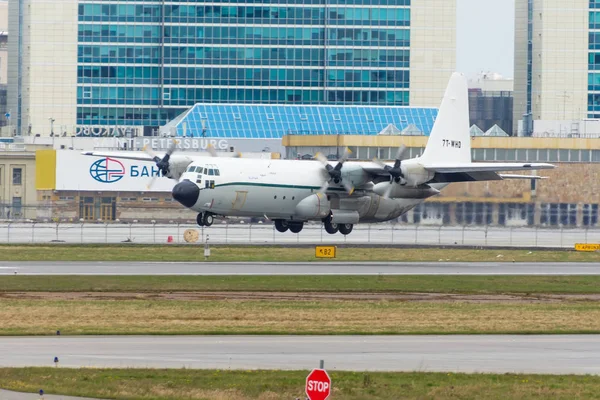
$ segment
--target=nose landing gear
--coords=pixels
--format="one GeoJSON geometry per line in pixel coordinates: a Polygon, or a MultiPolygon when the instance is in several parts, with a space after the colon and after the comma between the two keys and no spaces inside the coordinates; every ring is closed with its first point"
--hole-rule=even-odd
{"type": "Polygon", "coordinates": [[[204,226],[209,227],[213,224],[214,220],[214,218],[213,214],[206,212],[202,212],[204,213],[199,213],[197,216],[196,221],[199,226],[204,226]]]}

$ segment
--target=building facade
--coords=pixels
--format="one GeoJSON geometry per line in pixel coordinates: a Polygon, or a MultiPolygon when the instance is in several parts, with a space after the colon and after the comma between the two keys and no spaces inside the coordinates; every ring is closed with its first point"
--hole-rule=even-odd
{"type": "Polygon", "coordinates": [[[8,1],[4,1],[0,0],[0,127],[8,125],[9,119],[5,116],[8,111],[7,107],[7,101],[8,57],[8,1]]]}
{"type": "Polygon", "coordinates": [[[474,79],[469,80],[469,117],[471,126],[476,125],[481,131],[485,132],[497,125],[501,129],[509,135],[512,135],[513,125],[513,79],[505,78],[496,73],[482,72],[474,79]]]}
{"type": "Polygon", "coordinates": [[[10,63],[9,106],[12,110],[18,134],[76,134],[81,127],[133,126],[137,134],[149,134],[198,102],[304,104],[372,104],[402,106],[437,107],[455,65],[456,0],[324,0],[260,2],[218,1],[208,4],[173,0],[113,1],[57,0],[17,0],[9,2],[10,30],[17,32],[9,41],[10,63]]]}
{"type": "Polygon", "coordinates": [[[37,205],[36,182],[36,161],[35,152],[26,149],[23,144],[10,142],[0,141],[0,219],[31,219],[36,218],[36,203],[37,205]]]}
{"type": "Polygon", "coordinates": [[[594,72],[600,63],[600,53],[596,53],[596,36],[600,44],[600,32],[596,28],[596,20],[600,20],[600,12],[596,11],[596,0],[573,0],[566,2],[559,0],[515,0],[515,59],[514,108],[513,129],[516,133],[522,120],[522,130],[524,136],[532,136],[534,120],[572,121],[600,117],[600,100],[597,113],[594,103],[597,99],[595,88],[600,89],[600,75],[594,72]]]}

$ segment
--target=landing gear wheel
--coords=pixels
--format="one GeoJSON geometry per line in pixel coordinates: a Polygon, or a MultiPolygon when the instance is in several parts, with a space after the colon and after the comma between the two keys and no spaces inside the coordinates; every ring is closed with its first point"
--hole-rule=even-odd
{"type": "Polygon", "coordinates": [[[203,222],[204,217],[203,213],[199,213],[197,216],[196,221],[199,226],[204,226],[204,220],[203,222]]]}
{"type": "Polygon", "coordinates": [[[324,223],[326,232],[330,234],[334,234],[337,233],[339,229],[338,224],[330,222],[331,221],[325,221],[324,223]]]}
{"type": "Polygon", "coordinates": [[[339,232],[344,235],[347,235],[351,233],[353,229],[353,224],[343,224],[339,225],[339,232]]]}
{"type": "Polygon", "coordinates": [[[298,222],[294,223],[290,223],[289,226],[289,230],[293,233],[299,233],[303,228],[303,222],[298,222]]]}
{"type": "Polygon", "coordinates": [[[287,221],[277,219],[279,220],[275,220],[275,226],[276,230],[282,233],[287,231],[289,227],[289,225],[287,221]]]}
{"type": "Polygon", "coordinates": [[[212,225],[214,221],[214,218],[212,214],[208,213],[202,213],[204,214],[203,219],[203,225],[208,227],[212,225]]]}

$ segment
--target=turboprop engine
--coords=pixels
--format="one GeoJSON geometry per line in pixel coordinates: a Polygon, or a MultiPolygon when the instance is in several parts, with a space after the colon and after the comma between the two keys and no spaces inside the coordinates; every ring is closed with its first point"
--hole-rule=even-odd
{"type": "Polygon", "coordinates": [[[366,184],[370,181],[370,178],[359,165],[345,164],[346,160],[350,157],[351,152],[347,147],[344,153],[335,166],[332,166],[329,162],[326,157],[319,153],[315,154],[315,158],[321,162],[325,168],[324,171],[327,175],[323,178],[325,179],[319,192],[325,192],[330,184],[334,184],[343,186],[348,194],[352,195],[356,187],[360,187],[366,184]]]}
{"type": "Polygon", "coordinates": [[[425,199],[431,197],[440,193],[440,191],[427,185],[422,185],[415,187],[396,183],[384,182],[380,182],[373,187],[373,192],[381,196],[388,198],[421,199],[425,199]]]}
{"type": "Polygon", "coordinates": [[[311,219],[318,219],[325,218],[330,212],[330,203],[325,194],[319,192],[311,195],[305,198],[299,202],[296,206],[294,214],[302,218],[311,219]]]}
{"type": "MultiPolygon", "coordinates": [[[[419,163],[419,159],[417,158],[402,160],[402,156],[406,150],[406,146],[402,145],[399,149],[393,166],[388,165],[377,159],[372,160],[376,163],[388,173],[390,178],[387,184],[387,189],[378,194],[386,198],[390,196],[394,186],[397,185],[415,188],[431,180],[435,175],[435,173],[427,170],[419,163]]],[[[422,198],[420,197],[405,197],[407,198],[422,198]]],[[[391,196],[394,197],[403,197],[405,196],[391,196]]],[[[385,186],[382,183],[377,185],[385,186]]]]}

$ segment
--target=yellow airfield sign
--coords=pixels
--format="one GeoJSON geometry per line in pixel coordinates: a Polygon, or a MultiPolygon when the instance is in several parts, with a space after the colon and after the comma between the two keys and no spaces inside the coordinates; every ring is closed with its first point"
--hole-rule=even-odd
{"type": "Polygon", "coordinates": [[[315,256],[318,258],[335,258],[336,256],[336,246],[316,246],[315,249],[315,256]]]}
{"type": "Polygon", "coordinates": [[[576,243],[575,246],[575,250],[578,251],[585,251],[590,252],[599,251],[600,249],[600,244],[577,243],[576,243]]]}

